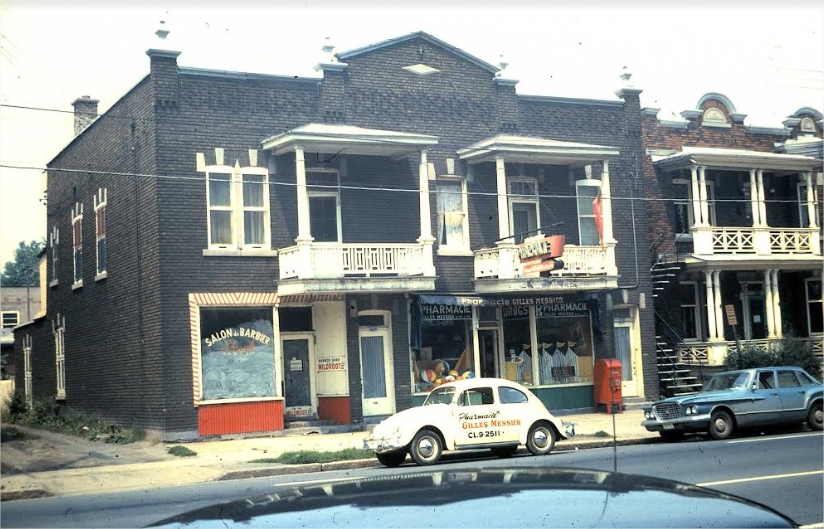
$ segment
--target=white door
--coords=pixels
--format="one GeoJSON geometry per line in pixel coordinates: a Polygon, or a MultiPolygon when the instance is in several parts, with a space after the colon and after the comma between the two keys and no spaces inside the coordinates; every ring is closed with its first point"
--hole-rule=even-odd
{"type": "Polygon", "coordinates": [[[622,397],[628,397],[641,396],[643,392],[643,386],[639,340],[637,334],[637,310],[633,307],[615,307],[614,314],[615,356],[621,364],[622,370],[622,397]]]}
{"type": "Polygon", "coordinates": [[[359,314],[360,320],[374,325],[359,325],[359,343],[363,394],[362,399],[363,416],[390,415],[395,412],[394,393],[394,384],[391,339],[391,325],[388,312],[380,311],[366,311],[359,314]]]}

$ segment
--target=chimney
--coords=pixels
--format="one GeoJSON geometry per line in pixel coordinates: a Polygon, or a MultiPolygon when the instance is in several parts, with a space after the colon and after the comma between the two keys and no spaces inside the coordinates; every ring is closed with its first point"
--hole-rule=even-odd
{"type": "Polygon", "coordinates": [[[74,131],[76,136],[85,130],[98,116],[98,100],[92,99],[87,94],[73,101],[74,111],[74,131]]]}

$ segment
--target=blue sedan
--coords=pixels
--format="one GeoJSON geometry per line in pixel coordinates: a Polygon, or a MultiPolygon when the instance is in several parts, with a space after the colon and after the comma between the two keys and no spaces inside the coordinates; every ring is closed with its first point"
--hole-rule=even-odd
{"type": "Polygon", "coordinates": [[[822,412],[822,384],[802,369],[795,367],[766,367],[725,372],[714,375],[698,394],[673,397],[644,408],[645,419],[641,424],[649,431],[657,431],[666,441],[680,440],[686,432],[702,432],[717,440],[728,438],[736,428],[806,422],[812,430],[822,430],[824,419],[822,412]]]}

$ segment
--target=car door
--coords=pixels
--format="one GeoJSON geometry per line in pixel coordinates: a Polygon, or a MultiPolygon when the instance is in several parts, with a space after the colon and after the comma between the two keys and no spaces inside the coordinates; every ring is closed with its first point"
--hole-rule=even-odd
{"type": "Polygon", "coordinates": [[[780,420],[781,410],[781,404],[774,370],[758,370],[755,375],[750,393],[750,398],[737,406],[736,414],[739,425],[748,426],[772,423],[780,420]]]}
{"type": "Polygon", "coordinates": [[[482,446],[504,442],[508,441],[507,430],[499,426],[501,419],[501,404],[496,398],[495,392],[490,385],[465,389],[458,398],[457,420],[453,423],[455,427],[454,437],[456,448],[470,448],[474,446],[482,446]]]}
{"type": "Polygon", "coordinates": [[[777,370],[778,391],[781,403],[782,411],[780,418],[781,422],[787,422],[802,421],[806,419],[807,412],[805,406],[805,392],[794,370],[777,370]]]}

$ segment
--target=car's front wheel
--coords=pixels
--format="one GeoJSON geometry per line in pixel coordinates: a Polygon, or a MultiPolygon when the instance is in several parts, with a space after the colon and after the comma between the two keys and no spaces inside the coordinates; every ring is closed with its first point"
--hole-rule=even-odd
{"type": "Polygon", "coordinates": [[[822,412],[822,402],[820,401],[812,405],[808,413],[807,422],[809,426],[812,430],[822,430],[822,426],[824,425],[824,412],[822,412]]]}
{"type": "Polygon", "coordinates": [[[376,454],[377,460],[383,465],[391,468],[398,467],[405,460],[406,456],[406,451],[401,450],[392,452],[380,453],[376,454]]]}
{"type": "Polygon", "coordinates": [[[410,446],[410,455],[417,464],[422,466],[434,464],[438,461],[442,453],[443,447],[440,437],[437,433],[427,429],[423,429],[416,434],[410,446]]]}
{"type": "Polygon", "coordinates": [[[734,427],[733,419],[727,411],[720,410],[712,414],[708,432],[711,438],[717,440],[721,440],[729,438],[733,431],[734,427]]]}
{"type": "Polygon", "coordinates": [[[553,449],[555,442],[555,431],[548,423],[540,422],[531,427],[528,435],[526,444],[529,451],[534,455],[543,455],[547,454],[553,449]]]}

